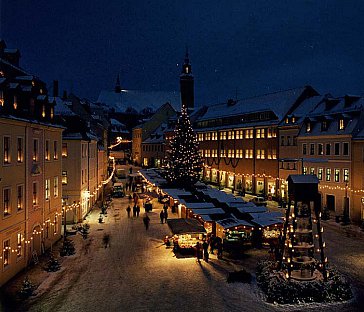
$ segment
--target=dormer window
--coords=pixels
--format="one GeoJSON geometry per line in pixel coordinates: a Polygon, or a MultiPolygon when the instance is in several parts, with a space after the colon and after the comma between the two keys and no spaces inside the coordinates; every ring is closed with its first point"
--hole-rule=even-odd
{"type": "Polygon", "coordinates": [[[322,121],[321,126],[321,131],[327,131],[328,126],[327,121],[322,121]]]}
{"type": "Polygon", "coordinates": [[[311,124],[312,123],[308,122],[306,124],[306,131],[307,133],[311,132],[311,124]]]}
{"type": "Polygon", "coordinates": [[[288,116],[285,120],[285,123],[288,124],[289,123],[289,119],[288,116]]]}
{"type": "Polygon", "coordinates": [[[344,130],[345,126],[345,124],[344,119],[340,119],[339,122],[339,130],[344,130]]]}
{"type": "Polygon", "coordinates": [[[13,106],[15,110],[17,109],[18,105],[17,100],[17,96],[14,95],[13,102],[13,106]]]}
{"type": "Polygon", "coordinates": [[[187,66],[185,69],[186,74],[190,73],[189,72],[189,70],[187,66]]]}
{"type": "Polygon", "coordinates": [[[0,106],[4,106],[4,95],[2,90],[0,90],[0,106]]]}

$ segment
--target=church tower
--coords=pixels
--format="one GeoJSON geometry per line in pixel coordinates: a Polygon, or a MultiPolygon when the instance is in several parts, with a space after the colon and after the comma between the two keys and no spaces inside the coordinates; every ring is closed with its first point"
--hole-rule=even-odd
{"type": "Polygon", "coordinates": [[[192,74],[190,61],[189,60],[188,50],[186,48],[186,51],[184,63],[182,67],[182,71],[180,77],[180,85],[181,101],[182,105],[186,106],[189,113],[193,112],[194,108],[194,78],[192,74]]]}

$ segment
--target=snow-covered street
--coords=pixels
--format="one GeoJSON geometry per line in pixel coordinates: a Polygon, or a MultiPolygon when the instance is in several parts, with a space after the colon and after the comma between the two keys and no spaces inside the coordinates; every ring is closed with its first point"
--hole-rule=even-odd
{"type": "MultiPolygon", "coordinates": [[[[47,278],[42,282],[37,290],[37,296],[31,298],[24,307],[19,307],[19,311],[154,311],[289,311],[317,309],[318,305],[304,306],[276,306],[265,303],[255,281],[251,284],[226,283],[227,272],[242,268],[254,273],[256,262],[267,255],[267,250],[250,250],[245,258],[239,261],[218,260],[214,255],[208,263],[201,261],[200,265],[195,258],[176,258],[171,249],[167,249],[161,240],[169,231],[167,224],[160,224],[159,217],[160,207],[158,203],[153,203],[153,211],[148,214],[151,220],[149,230],[145,230],[142,220],[143,212],[139,218],[127,218],[126,208],[128,204],[128,198],[114,199],[103,224],[98,223],[98,211],[93,211],[86,220],[91,226],[90,237],[84,241],[80,235],[75,237],[77,251],[74,256],[67,257],[62,260],[62,270],[54,273],[47,273],[47,278]],[[110,246],[105,248],[103,242],[104,233],[110,234],[110,246]]],[[[362,286],[363,276],[363,253],[359,254],[359,250],[363,250],[363,240],[357,237],[339,237],[335,225],[328,226],[327,240],[329,259],[335,255],[335,263],[343,266],[343,272],[349,274],[356,286],[362,286]],[[358,257],[354,257],[349,251],[358,248],[358,257]]],[[[326,306],[320,306],[321,311],[353,311],[357,310],[355,301],[350,303],[326,306]]]]}

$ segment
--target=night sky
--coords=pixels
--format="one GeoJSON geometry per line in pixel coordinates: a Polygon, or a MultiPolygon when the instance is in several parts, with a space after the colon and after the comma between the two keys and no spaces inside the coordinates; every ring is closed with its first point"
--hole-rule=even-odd
{"type": "Polygon", "coordinates": [[[179,76],[186,46],[188,44],[195,80],[196,104],[211,104],[231,98],[241,98],[310,84],[323,94],[330,92],[334,95],[353,94],[364,94],[364,1],[360,0],[235,0],[200,0],[196,1],[168,0],[77,0],[71,1],[49,0],[0,0],[2,10],[0,35],[6,42],[9,48],[19,48],[22,54],[21,65],[50,84],[53,79],[60,80],[60,89],[67,89],[81,96],[95,100],[102,89],[112,89],[119,72],[123,89],[156,90],[179,90],[179,76]]]}

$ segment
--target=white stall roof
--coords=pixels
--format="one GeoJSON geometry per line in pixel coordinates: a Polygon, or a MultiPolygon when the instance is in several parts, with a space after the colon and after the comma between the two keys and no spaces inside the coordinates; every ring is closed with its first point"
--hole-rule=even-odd
{"type": "Polygon", "coordinates": [[[241,226],[253,227],[255,226],[247,221],[234,218],[228,218],[226,219],[225,219],[217,221],[216,222],[225,229],[226,229],[234,227],[241,226]]]}
{"type": "Polygon", "coordinates": [[[214,204],[213,203],[203,202],[187,202],[183,199],[180,199],[180,203],[184,205],[189,209],[204,209],[215,208],[214,204]]]}
{"type": "Polygon", "coordinates": [[[197,215],[208,215],[219,214],[223,214],[226,212],[223,209],[219,208],[202,209],[198,209],[194,208],[196,209],[192,209],[192,212],[197,215]]]}
{"type": "Polygon", "coordinates": [[[253,218],[251,221],[251,222],[263,227],[277,224],[281,224],[283,223],[283,219],[281,217],[277,217],[277,214],[275,213],[267,212],[265,213],[250,213],[251,217],[253,218]]]}

